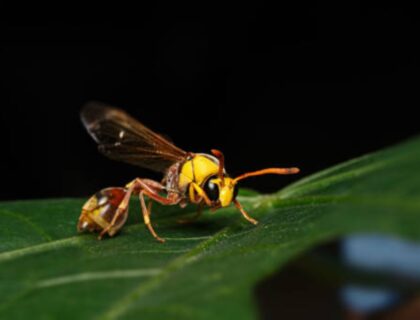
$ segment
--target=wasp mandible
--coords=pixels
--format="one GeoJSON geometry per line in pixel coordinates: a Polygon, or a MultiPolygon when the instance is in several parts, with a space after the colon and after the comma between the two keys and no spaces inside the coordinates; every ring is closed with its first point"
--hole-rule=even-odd
{"type": "Polygon", "coordinates": [[[299,168],[269,168],[243,174],[235,178],[231,178],[227,173],[224,166],[225,160],[222,152],[215,149],[211,150],[211,154],[187,152],[179,148],[160,135],[151,130],[122,110],[96,102],[90,102],[82,108],[81,117],[82,121],[88,132],[98,144],[99,151],[109,158],[121,161],[159,172],[163,173],[163,178],[161,182],[143,178],[137,178],[130,182],[124,187],[112,187],[103,189],[91,197],[84,205],[78,223],[79,232],[87,231],[94,232],[99,232],[99,240],[106,234],[112,237],[124,226],[128,216],[129,201],[132,195],[138,195],[140,201],[144,222],[152,235],[161,243],[165,240],[158,236],[151,223],[151,202],[146,206],[145,197],[164,205],[179,205],[184,208],[188,203],[198,204],[199,208],[196,217],[200,215],[203,206],[208,206],[214,210],[228,206],[233,203],[245,219],[255,225],[257,221],[249,216],[236,198],[238,193],[238,182],[249,177],[270,174],[282,175],[299,173],[299,168]]]}

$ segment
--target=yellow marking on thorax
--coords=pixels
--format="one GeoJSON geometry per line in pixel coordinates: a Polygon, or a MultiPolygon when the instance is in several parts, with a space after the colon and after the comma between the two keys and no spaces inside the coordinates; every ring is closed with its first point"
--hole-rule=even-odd
{"type": "Polygon", "coordinates": [[[179,186],[182,191],[185,188],[192,182],[194,182],[200,185],[210,176],[218,174],[218,165],[206,156],[202,155],[195,155],[192,159],[185,162],[182,167],[180,172],[179,179],[179,186]]]}

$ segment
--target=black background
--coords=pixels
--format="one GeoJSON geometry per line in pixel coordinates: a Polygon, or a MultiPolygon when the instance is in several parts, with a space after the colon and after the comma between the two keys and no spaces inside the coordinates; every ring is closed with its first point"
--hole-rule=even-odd
{"type": "MultiPolygon", "coordinates": [[[[331,165],[398,142],[420,132],[416,110],[419,105],[417,79],[419,74],[418,25],[414,9],[402,3],[366,3],[362,7],[356,2],[273,2],[226,3],[198,5],[163,4],[152,7],[124,7],[115,3],[108,7],[101,5],[76,9],[68,6],[39,8],[26,6],[16,14],[2,9],[0,59],[1,98],[0,102],[1,164],[0,199],[87,196],[104,187],[124,184],[136,176],[160,178],[157,174],[111,161],[100,155],[79,121],[79,110],[85,102],[94,99],[121,107],[156,131],[166,134],[181,148],[197,152],[208,152],[211,147],[225,152],[228,171],[233,175],[267,166],[300,166],[303,176],[331,165]]],[[[247,181],[243,184],[269,193],[297,178],[268,176],[247,181]]]]}

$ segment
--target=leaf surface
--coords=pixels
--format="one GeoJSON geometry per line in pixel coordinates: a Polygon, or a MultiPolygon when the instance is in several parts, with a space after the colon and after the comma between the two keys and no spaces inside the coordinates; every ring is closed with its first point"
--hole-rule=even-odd
{"type": "Polygon", "coordinates": [[[416,240],[420,239],[420,139],[414,139],[398,146],[352,160],[303,179],[274,194],[262,195],[243,192],[239,198],[248,212],[260,222],[258,226],[248,224],[233,207],[213,213],[206,212],[203,218],[193,224],[180,225],[175,222],[182,216],[193,214],[194,208],[154,207],[153,218],[155,228],[161,236],[167,239],[166,244],[160,244],[152,238],[142,223],[138,201],[133,200],[130,206],[131,217],[128,224],[116,238],[99,241],[92,234],[78,235],[75,230],[81,207],[86,199],[69,199],[5,202],[0,204],[0,318],[5,319],[202,319],[254,319],[258,314],[253,296],[253,288],[257,282],[275,271],[297,255],[323,242],[354,232],[379,232],[416,240]]]}

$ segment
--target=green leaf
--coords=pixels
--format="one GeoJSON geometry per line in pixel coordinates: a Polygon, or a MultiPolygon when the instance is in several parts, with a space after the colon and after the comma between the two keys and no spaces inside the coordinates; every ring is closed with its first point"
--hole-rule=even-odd
{"type": "Polygon", "coordinates": [[[420,138],[387,150],[358,158],[306,178],[272,195],[247,194],[240,197],[245,207],[261,223],[257,226],[248,224],[233,207],[208,214],[196,223],[188,225],[180,225],[175,222],[182,215],[193,214],[194,208],[156,207],[153,215],[156,231],[168,241],[163,244],[156,242],[141,222],[138,201],[131,202],[129,225],[115,238],[98,241],[92,234],[76,235],[76,222],[85,199],[71,199],[7,202],[0,204],[0,319],[118,319],[250,319],[258,317],[252,290],[255,284],[297,255],[320,243],[354,232],[380,232],[418,240],[420,235],[420,138]]]}

